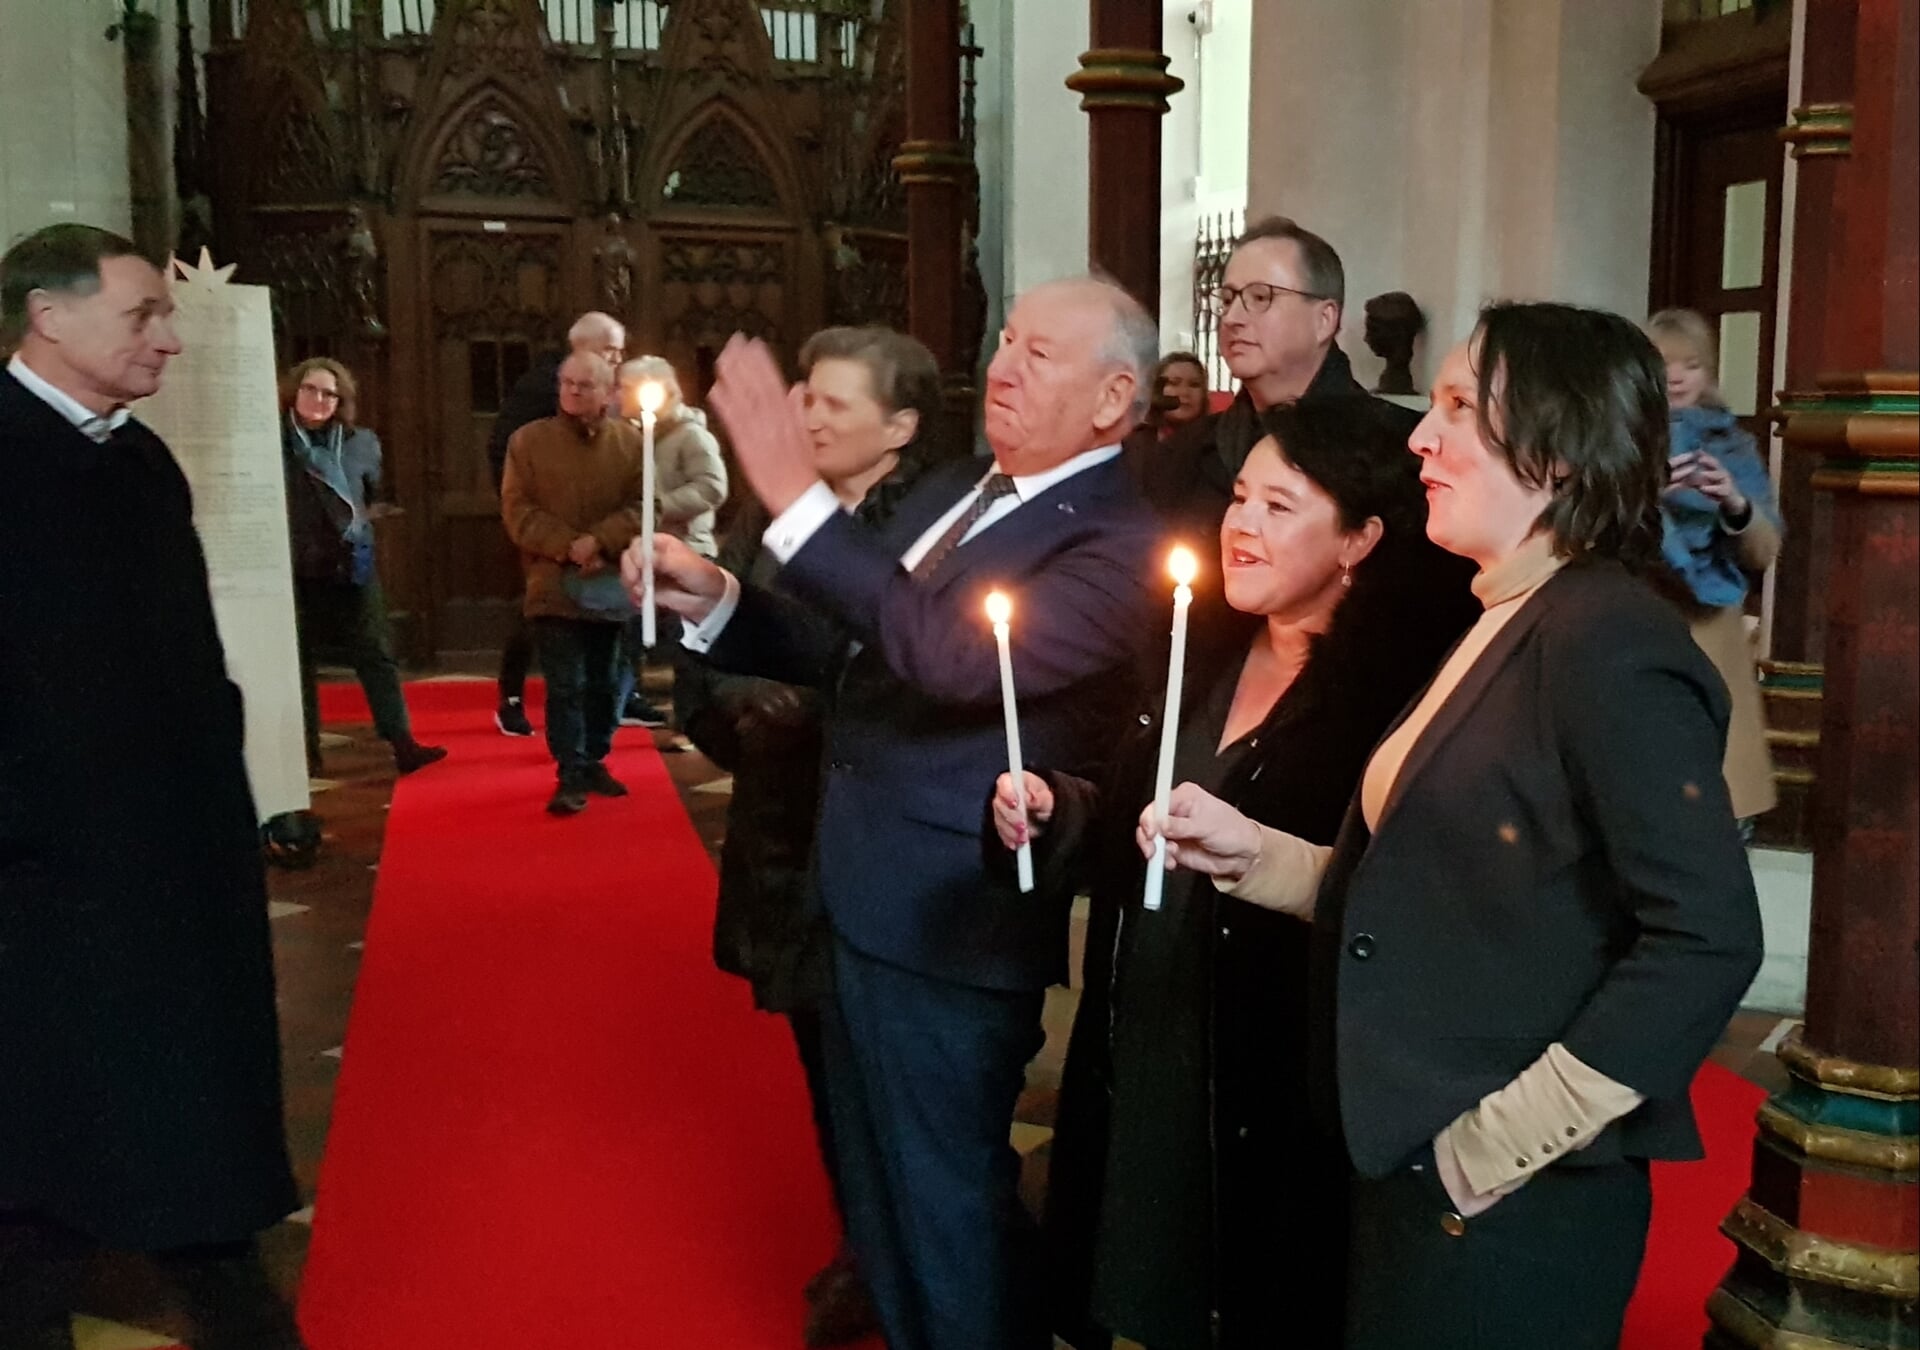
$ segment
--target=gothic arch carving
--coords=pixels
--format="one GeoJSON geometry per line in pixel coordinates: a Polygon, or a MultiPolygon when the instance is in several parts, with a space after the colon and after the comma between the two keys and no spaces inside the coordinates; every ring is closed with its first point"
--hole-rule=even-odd
{"type": "Polygon", "coordinates": [[[791,218],[796,194],[789,179],[776,166],[777,158],[744,116],[729,102],[717,100],[686,119],[686,128],[661,157],[653,191],[643,199],[652,212],[723,212],[791,218]]]}
{"type": "Polygon", "coordinates": [[[477,86],[441,120],[431,135],[422,140],[426,151],[417,158],[410,178],[414,202],[430,199],[447,209],[464,199],[474,202],[509,202],[530,207],[559,207],[578,198],[577,167],[508,90],[490,82],[477,86]]]}

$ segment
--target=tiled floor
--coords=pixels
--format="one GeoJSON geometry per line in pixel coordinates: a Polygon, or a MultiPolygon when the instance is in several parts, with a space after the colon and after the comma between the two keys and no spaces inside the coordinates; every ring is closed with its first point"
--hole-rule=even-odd
{"type": "MultiPolygon", "coordinates": [[[[303,1196],[312,1199],[372,896],[393,782],[392,760],[369,727],[338,728],[326,752],[324,790],[316,791],[313,808],[325,824],[324,846],[314,867],[305,871],[272,870],[270,881],[290,1143],[303,1196]]],[[[115,1256],[97,1262],[86,1305],[92,1317],[77,1324],[79,1350],[149,1350],[183,1329],[160,1284],[139,1258],[115,1256]]],[[[1046,1004],[1047,1044],[1030,1069],[1012,1138],[1026,1160],[1022,1188],[1036,1204],[1042,1191],[1058,1082],[1075,1000],[1071,991],[1055,989],[1046,1004]]],[[[724,833],[731,782],[697,751],[664,756],[694,826],[716,860],[724,833]]],[[[1770,1052],[1785,1027],[1776,1014],[1738,1014],[1714,1059],[1771,1090],[1784,1084],[1784,1073],[1770,1052]]],[[[265,1235],[263,1243],[274,1277],[289,1290],[296,1286],[307,1248],[313,1214],[308,1208],[265,1235]]],[[[668,734],[622,731],[621,736],[653,735],[663,745],[668,734]]]]}

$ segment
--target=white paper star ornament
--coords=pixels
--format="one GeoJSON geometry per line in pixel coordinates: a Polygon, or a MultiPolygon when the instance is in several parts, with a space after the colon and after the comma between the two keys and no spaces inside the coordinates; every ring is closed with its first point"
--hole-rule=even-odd
{"type": "Polygon", "coordinates": [[[170,258],[170,269],[188,284],[210,286],[228,284],[237,264],[216,267],[212,261],[209,250],[203,245],[197,265],[188,263],[176,257],[170,258]]]}

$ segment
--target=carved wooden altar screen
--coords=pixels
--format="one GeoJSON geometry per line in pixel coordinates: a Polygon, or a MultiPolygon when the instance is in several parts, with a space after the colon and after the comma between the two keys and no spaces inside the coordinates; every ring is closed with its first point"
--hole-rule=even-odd
{"type": "Polygon", "coordinates": [[[387,445],[389,493],[406,510],[383,529],[383,566],[404,648],[414,658],[493,646],[515,602],[519,570],[501,531],[484,446],[503,393],[585,308],[604,307],[630,322],[630,351],[667,355],[695,400],[705,394],[714,354],[733,331],[756,333],[789,358],[807,334],[827,322],[905,322],[906,206],[891,165],[904,134],[904,0],[328,0],[214,0],[207,80],[215,250],[274,288],[281,359],[326,352],[347,361],[362,381],[362,415],[387,445]]]}

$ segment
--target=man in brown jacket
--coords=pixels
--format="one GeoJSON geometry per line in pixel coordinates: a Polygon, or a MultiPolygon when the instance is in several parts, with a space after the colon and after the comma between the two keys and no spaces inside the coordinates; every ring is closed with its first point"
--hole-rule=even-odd
{"type": "Polygon", "coordinates": [[[501,496],[504,525],[521,552],[526,578],[524,606],[547,683],[546,735],[558,769],[558,786],[546,809],[559,816],[584,811],[590,794],[621,797],[627,790],[604,766],[616,721],[618,644],[621,626],[632,611],[620,584],[617,559],[641,529],[643,466],[641,436],[620,418],[607,416],[615,379],[612,367],[597,355],[576,352],[558,370],[559,415],[525,425],[509,440],[501,496]]]}

